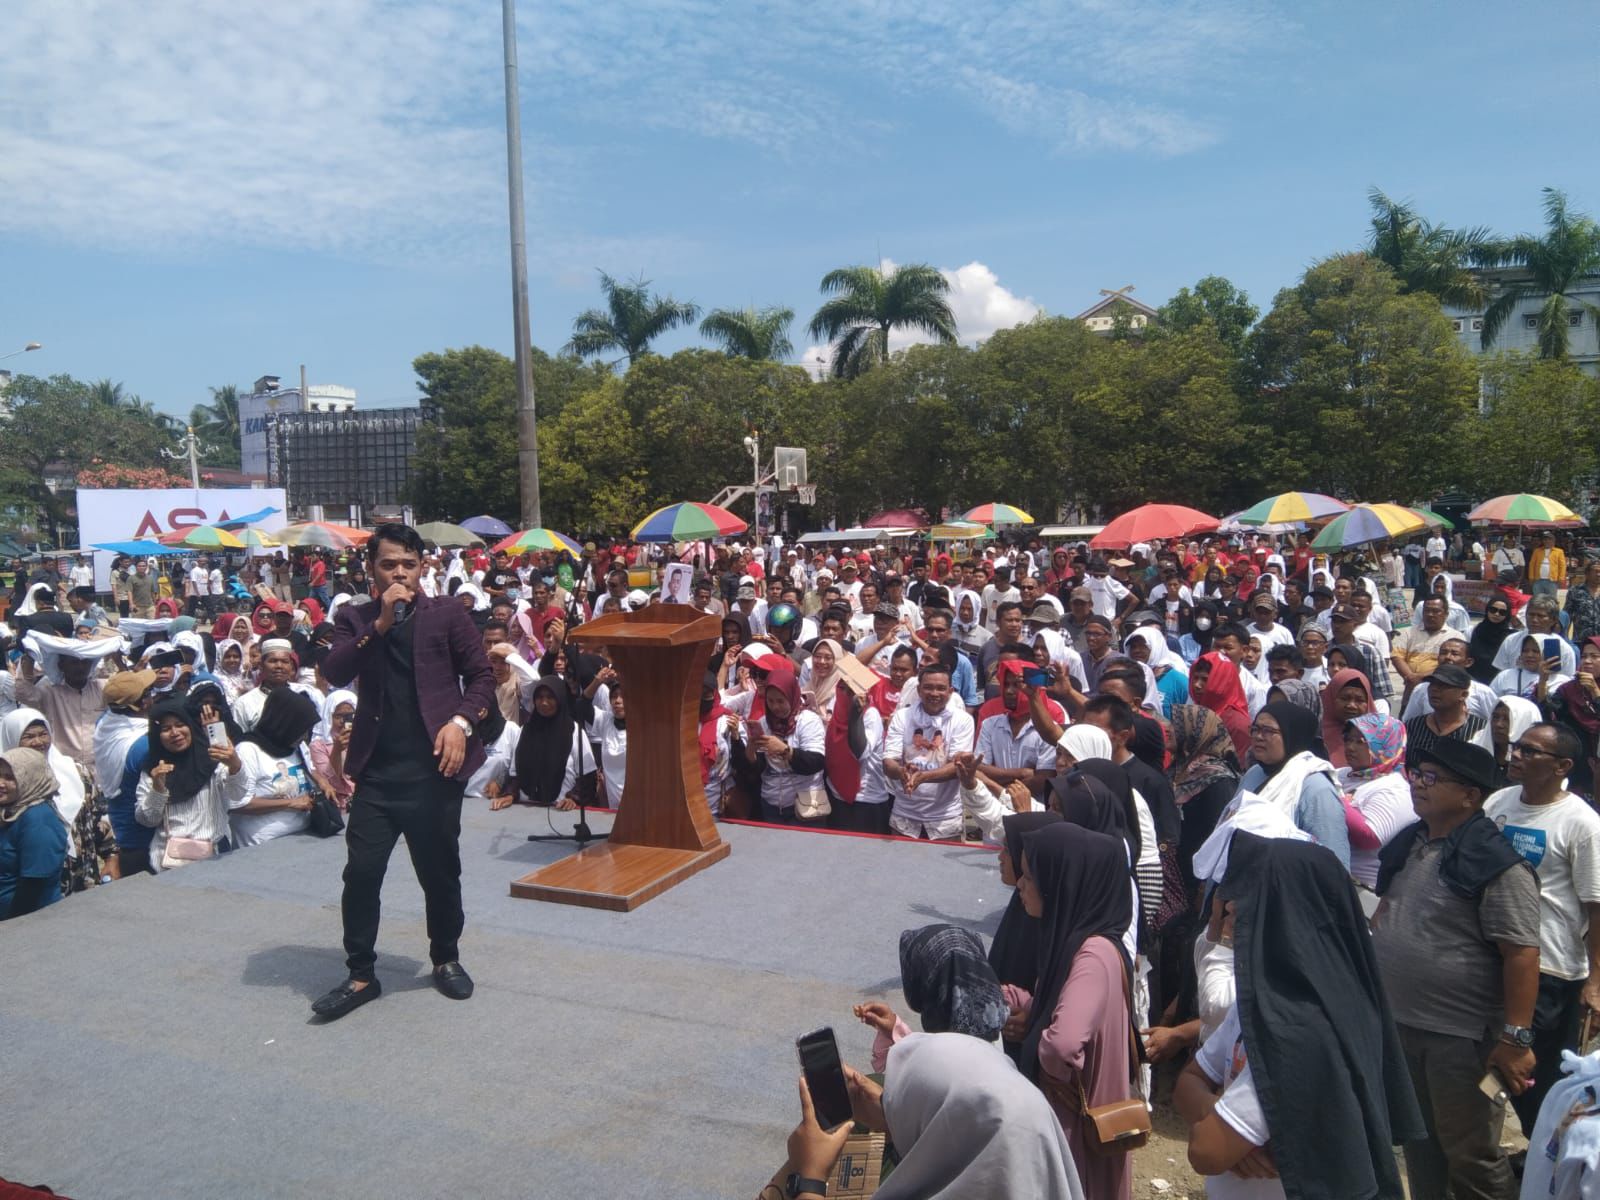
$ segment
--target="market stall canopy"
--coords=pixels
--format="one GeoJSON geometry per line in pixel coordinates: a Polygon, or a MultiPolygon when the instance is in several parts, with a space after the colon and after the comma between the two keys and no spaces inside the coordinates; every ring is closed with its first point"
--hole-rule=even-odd
{"type": "Polygon", "coordinates": [[[1051,525],[1042,527],[1037,531],[1040,538],[1049,539],[1087,540],[1098,534],[1106,527],[1102,524],[1088,524],[1084,525],[1051,525]]]}
{"type": "Polygon", "coordinates": [[[873,528],[859,526],[841,530],[827,530],[808,533],[803,535],[798,539],[801,544],[859,543],[869,545],[888,538],[913,536],[920,531],[915,528],[906,527],[896,528],[873,528]]]}
{"type": "Polygon", "coordinates": [[[1138,542],[1183,537],[1193,533],[1214,531],[1219,523],[1218,518],[1185,506],[1169,504],[1146,504],[1116,518],[1090,541],[1091,549],[1124,549],[1138,542]]]}
{"type": "Polygon", "coordinates": [[[976,522],[954,522],[933,526],[928,532],[929,539],[934,541],[957,540],[984,540],[993,538],[996,534],[988,527],[976,522]]]}
{"type": "MultiPolygon", "coordinates": [[[[94,544],[92,548],[121,555],[138,556],[174,556],[183,554],[184,550],[178,547],[168,546],[155,541],[135,540],[131,541],[94,544]]],[[[18,558],[23,555],[11,555],[18,558]]]]}

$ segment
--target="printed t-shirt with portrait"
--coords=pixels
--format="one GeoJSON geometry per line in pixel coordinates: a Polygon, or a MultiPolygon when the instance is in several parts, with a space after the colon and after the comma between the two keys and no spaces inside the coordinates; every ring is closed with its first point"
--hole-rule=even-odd
{"type": "Polygon", "coordinates": [[[1540,972],[1570,981],[1588,978],[1589,968],[1585,937],[1588,925],[1587,904],[1600,903],[1600,818],[1582,798],[1568,792],[1551,804],[1534,806],[1523,803],[1521,785],[1514,785],[1490,795],[1483,809],[1537,873],[1540,885],[1540,972]]]}

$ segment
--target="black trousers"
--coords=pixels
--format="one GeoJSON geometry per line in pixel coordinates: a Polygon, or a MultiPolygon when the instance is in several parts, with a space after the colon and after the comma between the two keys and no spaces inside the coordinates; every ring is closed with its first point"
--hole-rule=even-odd
{"type": "Polygon", "coordinates": [[[836,830],[885,835],[892,833],[888,820],[893,805],[889,802],[877,803],[844,803],[836,797],[831,797],[831,812],[827,820],[827,827],[836,830]]]}
{"type": "Polygon", "coordinates": [[[1541,972],[1533,1022],[1533,1050],[1536,1060],[1534,1084],[1529,1090],[1510,1099],[1526,1137],[1531,1135],[1543,1100],[1555,1082],[1562,1077],[1561,1049],[1577,1049],[1582,1013],[1581,996],[1584,980],[1569,981],[1541,972]]]}
{"type": "Polygon", "coordinates": [[[347,965],[352,979],[372,980],[379,923],[381,888],[396,840],[404,836],[415,873],[424,892],[431,961],[436,966],[458,960],[458,941],[464,925],[460,883],[461,867],[459,849],[460,821],[465,782],[438,778],[412,785],[380,785],[359,781],[351,801],[346,833],[347,850],[342,909],[347,965]]]}

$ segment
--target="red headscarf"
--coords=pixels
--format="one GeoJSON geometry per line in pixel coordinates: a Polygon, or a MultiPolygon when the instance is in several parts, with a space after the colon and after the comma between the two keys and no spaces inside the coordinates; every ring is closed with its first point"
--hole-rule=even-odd
{"type": "Polygon", "coordinates": [[[279,601],[265,601],[254,609],[251,620],[253,630],[258,637],[264,637],[272,633],[275,627],[274,616],[279,601]]]}
{"type": "Polygon", "coordinates": [[[313,626],[323,623],[325,618],[322,606],[318,600],[309,597],[298,602],[298,606],[304,608],[310,617],[313,626]]]}
{"type": "Polygon", "coordinates": [[[776,689],[789,700],[790,714],[780,723],[769,709],[763,714],[767,727],[774,736],[786,737],[793,733],[802,705],[800,688],[792,665],[785,660],[777,663],[770,669],[762,689],[763,701],[767,689],[776,689]]]}
{"type": "Polygon", "coordinates": [[[861,780],[860,761],[849,746],[849,729],[856,698],[843,681],[837,685],[838,689],[830,717],[825,732],[825,772],[827,781],[843,802],[854,804],[859,793],[861,780]]]}
{"type": "MultiPolygon", "coordinates": [[[[996,681],[1002,690],[1000,699],[1002,706],[1006,675],[1015,675],[1021,681],[1026,664],[1020,660],[1012,659],[997,662],[996,681]]],[[[1019,686],[1015,705],[1009,711],[1008,716],[1019,718],[1028,718],[1031,714],[1031,707],[1026,692],[1019,686]]]]}
{"type": "Polygon", "coordinates": [[[1194,702],[1214,712],[1227,730],[1242,761],[1249,751],[1250,741],[1249,735],[1250,717],[1248,704],[1236,665],[1220,652],[1212,651],[1202,655],[1196,662],[1207,664],[1210,669],[1204,687],[1192,696],[1194,702]]]}
{"type": "Polygon", "coordinates": [[[1359,684],[1367,696],[1367,713],[1375,712],[1370,683],[1364,673],[1355,669],[1347,668],[1332,674],[1329,681],[1322,690],[1322,734],[1328,760],[1336,767],[1348,766],[1344,748],[1344,731],[1345,719],[1337,715],[1336,700],[1339,693],[1343,688],[1353,683],[1359,684]]]}
{"type": "Polygon", "coordinates": [[[724,718],[729,715],[728,711],[722,704],[719,691],[710,711],[700,721],[699,738],[700,765],[703,785],[709,781],[711,772],[715,766],[719,753],[719,745],[720,731],[724,718]]]}

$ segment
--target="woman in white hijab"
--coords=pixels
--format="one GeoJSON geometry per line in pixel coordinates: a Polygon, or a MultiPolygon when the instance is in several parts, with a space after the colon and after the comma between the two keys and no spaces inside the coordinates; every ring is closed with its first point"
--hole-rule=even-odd
{"type": "MultiPolygon", "coordinates": [[[[962,1033],[909,1034],[890,1050],[883,1089],[846,1067],[856,1118],[872,1131],[888,1133],[901,1158],[890,1177],[873,1194],[874,1200],[927,1200],[934,1197],[1012,1197],[1033,1200],[1084,1200],[1079,1175],[1060,1125],[1044,1095],[998,1047],[962,1033]]],[[[802,1084],[802,1122],[790,1137],[786,1171],[808,1179],[827,1179],[840,1155],[853,1125],[848,1120],[829,1133],[818,1125],[810,1099],[802,1084]]],[[[784,1194],[770,1185],[767,1194],[784,1194]]]]}
{"type": "Polygon", "coordinates": [[[63,885],[63,892],[84,890],[100,881],[99,848],[101,841],[93,806],[87,803],[88,785],[77,764],[55,747],[49,721],[41,711],[21,706],[0,719],[0,753],[19,747],[35,750],[44,754],[59,787],[51,802],[70,835],[67,868],[70,877],[63,885]]]}

